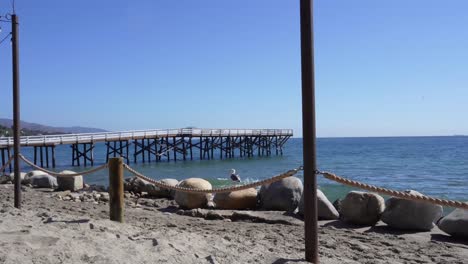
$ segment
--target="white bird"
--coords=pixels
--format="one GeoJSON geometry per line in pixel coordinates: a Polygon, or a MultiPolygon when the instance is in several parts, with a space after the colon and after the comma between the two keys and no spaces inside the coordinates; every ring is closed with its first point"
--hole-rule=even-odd
{"type": "Polygon", "coordinates": [[[230,172],[230,177],[232,181],[240,182],[241,180],[239,176],[238,174],[237,176],[235,169],[231,169],[230,172]]]}

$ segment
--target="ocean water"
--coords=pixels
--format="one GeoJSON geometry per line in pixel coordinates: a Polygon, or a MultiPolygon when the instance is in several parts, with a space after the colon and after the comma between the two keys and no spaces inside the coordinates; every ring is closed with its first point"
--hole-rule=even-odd
{"type": "MultiPolygon", "coordinates": [[[[317,142],[317,157],[319,169],[329,171],[341,176],[371,184],[399,190],[413,189],[425,194],[438,197],[468,201],[468,137],[462,136],[452,136],[450,137],[392,137],[358,138],[319,138],[317,142]]],[[[207,179],[215,186],[229,185],[229,169],[234,168],[244,182],[250,182],[270,177],[302,165],[302,139],[292,138],[285,144],[282,157],[274,154],[268,157],[236,158],[219,160],[219,153],[214,160],[170,161],[130,164],[133,168],[154,179],[173,178],[180,180],[191,177],[199,177],[207,179]]],[[[319,188],[333,201],[338,198],[342,198],[351,189],[318,176],[319,188]]],[[[58,146],[56,150],[57,171],[68,169],[76,171],[86,170],[91,167],[71,167],[71,146],[58,146]]],[[[107,185],[109,173],[105,170],[85,177],[86,183],[107,185]]],[[[97,144],[95,150],[95,165],[104,164],[106,149],[104,144],[97,144]]],[[[32,160],[32,148],[23,148],[22,153],[32,160]]],[[[127,171],[124,177],[132,177],[127,171]]],[[[194,158],[198,158],[198,153],[194,152],[194,158]]],[[[302,179],[302,172],[296,175],[302,179]]],[[[24,171],[31,170],[25,167],[24,171]]]]}

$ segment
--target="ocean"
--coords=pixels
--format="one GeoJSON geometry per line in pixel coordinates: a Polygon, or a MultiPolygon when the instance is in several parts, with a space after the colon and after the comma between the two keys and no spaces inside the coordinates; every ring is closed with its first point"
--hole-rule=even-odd
{"type": "MultiPolygon", "coordinates": [[[[347,178],[398,190],[413,189],[427,195],[464,201],[468,201],[468,136],[447,136],[445,137],[378,137],[356,138],[318,138],[317,143],[317,160],[319,169],[328,171],[347,178]]],[[[269,156],[246,158],[219,159],[219,154],[214,160],[170,161],[130,164],[136,170],[154,179],[173,178],[180,180],[191,177],[198,177],[207,179],[215,186],[223,186],[231,184],[229,180],[229,171],[233,167],[240,176],[243,182],[250,182],[270,177],[302,165],[302,139],[292,138],[285,144],[282,156],[269,156]]],[[[344,197],[346,193],[353,189],[330,181],[318,176],[319,187],[333,203],[335,199],[344,197]]],[[[56,150],[57,171],[67,169],[79,172],[91,167],[71,167],[71,146],[58,146],[56,150]]],[[[95,184],[108,185],[108,174],[106,170],[84,177],[87,184],[95,184]]],[[[104,164],[106,149],[104,144],[97,144],[94,152],[95,158],[95,165],[104,164]]],[[[25,148],[21,150],[25,156],[32,160],[32,148],[25,148]]],[[[124,177],[132,177],[127,171],[124,177]]],[[[302,172],[296,175],[302,179],[302,172]]],[[[22,171],[30,171],[26,167],[22,171]]],[[[194,158],[199,156],[194,152],[194,158]]]]}

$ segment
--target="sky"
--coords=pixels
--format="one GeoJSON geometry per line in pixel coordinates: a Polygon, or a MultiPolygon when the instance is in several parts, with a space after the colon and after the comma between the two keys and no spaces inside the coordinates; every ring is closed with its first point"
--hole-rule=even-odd
{"type": "MultiPolygon", "coordinates": [[[[20,38],[21,120],[56,126],[87,126],[117,131],[139,129],[196,127],[211,128],[293,128],[296,137],[302,135],[299,11],[299,0],[174,1],[150,0],[79,0],[16,0],[16,9],[20,22],[20,38]]],[[[316,0],[314,4],[317,136],[323,137],[368,136],[418,136],[468,134],[468,30],[467,1],[403,0],[384,1],[366,0],[316,0]]],[[[12,118],[11,63],[11,44],[6,40],[0,46],[0,117],[12,118]]],[[[10,0],[0,0],[0,14],[11,13],[10,0]]],[[[10,32],[10,24],[2,23],[1,39],[10,32]]]]}

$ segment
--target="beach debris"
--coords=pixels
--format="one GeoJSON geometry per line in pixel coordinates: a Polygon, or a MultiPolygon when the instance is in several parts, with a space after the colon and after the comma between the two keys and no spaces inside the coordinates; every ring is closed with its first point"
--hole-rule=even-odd
{"type": "Polygon", "coordinates": [[[57,179],[54,177],[44,173],[40,175],[37,175],[37,174],[33,176],[28,178],[33,187],[40,188],[56,188],[57,186],[57,179]]]}
{"type": "Polygon", "coordinates": [[[363,225],[375,225],[380,219],[382,213],[385,209],[385,201],[383,197],[377,194],[373,193],[362,192],[356,191],[350,191],[342,201],[341,204],[340,217],[346,222],[354,224],[363,225]]]}
{"type": "Polygon", "coordinates": [[[295,177],[288,177],[272,183],[262,186],[258,195],[258,199],[260,208],[264,210],[272,210],[285,211],[292,212],[296,210],[299,204],[303,191],[303,186],[302,182],[299,178],[295,177]]]}
{"type": "Polygon", "coordinates": [[[225,209],[255,209],[257,204],[257,189],[253,188],[243,190],[225,193],[217,193],[214,197],[213,201],[216,208],[225,209]]]}
{"type": "MultiPolygon", "coordinates": [[[[174,198],[176,202],[180,207],[189,209],[206,207],[207,203],[211,199],[211,194],[205,194],[191,193],[176,191],[174,198]]],[[[177,186],[196,189],[212,189],[211,183],[203,179],[199,178],[191,178],[181,181],[177,186]]]]}
{"type": "Polygon", "coordinates": [[[230,177],[232,181],[239,182],[241,181],[240,176],[237,174],[236,173],[235,169],[231,169],[230,172],[230,177]]]}
{"type": "MultiPolygon", "coordinates": [[[[338,212],[325,195],[321,190],[317,190],[317,206],[318,216],[319,220],[334,220],[339,218],[339,214],[338,212]]],[[[303,194],[300,201],[298,211],[299,214],[303,216],[304,214],[304,194],[303,194]]]]}
{"type": "MultiPolygon", "coordinates": [[[[427,202],[408,200],[391,196],[386,203],[386,208],[382,215],[381,220],[391,227],[402,229],[412,230],[429,231],[436,225],[434,223],[443,215],[443,207],[440,205],[435,205],[427,202]]],[[[407,190],[406,192],[415,195],[423,195],[415,190],[407,190]]]]}
{"type": "MultiPolygon", "coordinates": [[[[75,176],[71,177],[67,176],[57,176],[58,191],[59,190],[66,190],[75,191],[83,189],[83,176],[79,175],[80,176],[75,176]]],[[[65,170],[60,172],[62,174],[76,174],[76,172],[68,170],[65,170]]]]}
{"type": "Polygon", "coordinates": [[[441,230],[451,235],[451,236],[463,238],[468,240],[468,210],[465,210],[457,208],[439,221],[438,226],[441,230]]]}

